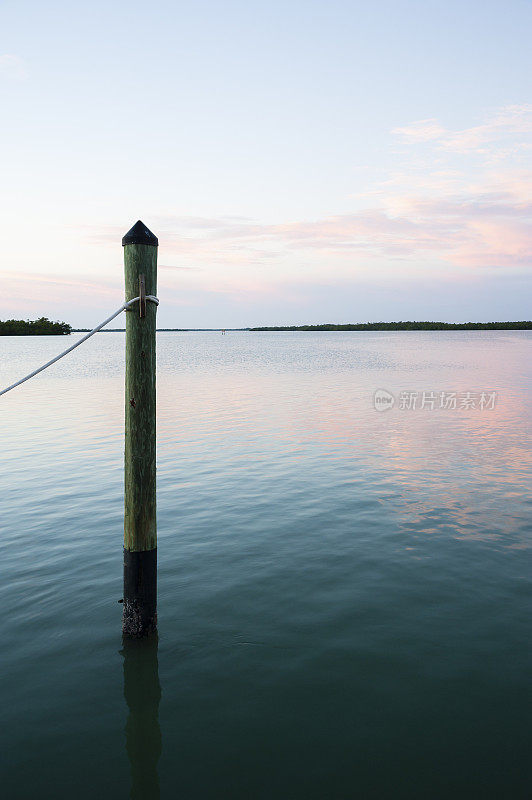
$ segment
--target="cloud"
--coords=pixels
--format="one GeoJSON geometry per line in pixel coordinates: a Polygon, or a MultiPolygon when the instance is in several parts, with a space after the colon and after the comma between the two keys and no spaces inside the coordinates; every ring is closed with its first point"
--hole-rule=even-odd
{"type": "Polygon", "coordinates": [[[456,131],[446,129],[435,119],[427,119],[414,122],[407,126],[395,128],[392,132],[410,143],[433,142],[443,149],[464,153],[472,152],[487,153],[490,145],[513,139],[513,147],[530,148],[529,140],[515,142],[515,136],[521,137],[526,136],[532,132],[532,105],[528,104],[506,106],[493,114],[482,124],[456,131]]]}
{"type": "MultiPolygon", "coordinates": [[[[212,320],[203,315],[204,324],[223,324],[229,318],[242,320],[239,324],[294,320],[293,309],[306,307],[309,315],[300,322],[333,319],[345,300],[345,319],[365,319],[368,296],[379,319],[426,314],[450,319],[448,308],[463,318],[474,317],[475,299],[489,288],[491,314],[507,319],[527,316],[522,310],[526,299],[526,274],[532,264],[532,150],[529,144],[532,117],[531,106],[503,107],[478,124],[452,131],[435,119],[417,120],[390,133],[390,147],[394,152],[393,170],[363,193],[355,186],[340,209],[315,219],[284,218],[260,220],[242,216],[185,216],[152,209],[145,221],[160,239],[159,295],[165,299],[159,311],[164,324],[180,325],[171,308],[190,310],[187,325],[199,325],[197,313],[214,315],[212,320]],[[285,317],[275,317],[275,308],[286,309],[285,317]],[[225,309],[229,316],[217,315],[217,308],[225,309]],[[395,135],[401,137],[402,147],[397,149],[395,135]],[[416,306],[414,298],[423,296],[423,302],[416,306]],[[381,311],[384,296],[388,306],[381,311]]],[[[85,230],[89,245],[81,263],[74,264],[66,276],[16,272],[16,266],[3,276],[11,291],[4,301],[5,314],[12,315],[12,307],[33,316],[43,313],[90,326],[119,306],[123,293],[120,241],[128,225],[117,214],[116,224],[93,226],[75,225],[76,232],[85,230]]]]}
{"type": "Polygon", "coordinates": [[[2,54],[0,57],[0,78],[2,77],[10,79],[21,80],[25,79],[28,73],[26,63],[18,56],[10,54],[2,54]]]}
{"type": "Polygon", "coordinates": [[[429,196],[418,194],[384,195],[379,205],[348,214],[336,215],[312,221],[297,221],[274,224],[252,222],[205,229],[201,236],[178,234],[168,219],[166,231],[156,228],[165,254],[182,263],[160,265],[162,270],[181,274],[180,280],[197,281],[204,272],[217,283],[224,280],[224,273],[213,274],[214,268],[224,266],[230,271],[261,267],[271,268],[295,257],[321,256],[334,268],[345,262],[355,267],[379,259],[392,267],[395,261],[416,261],[430,256],[454,266],[483,267],[488,266],[515,267],[532,264],[532,204],[523,200],[521,183],[509,176],[506,186],[500,177],[496,191],[489,191],[486,187],[429,196]]]}
{"type": "Polygon", "coordinates": [[[296,221],[279,224],[241,223],[219,229],[212,228],[200,238],[168,234],[167,249],[177,257],[203,260],[208,264],[226,262],[235,265],[267,264],[294,254],[320,253],[324,256],[345,260],[355,264],[378,258],[392,262],[397,259],[419,260],[429,255],[455,266],[481,267],[486,266],[529,266],[532,261],[532,204],[523,200],[521,183],[509,175],[506,185],[500,176],[495,192],[486,187],[432,196],[410,194],[383,196],[380,207],[369,208],[350,214],[336,215],[313,221],[296,221]]]}
{"type": "Polygon", "coordinates": [[[402,136],[410,142],[425,142],[429,141],[440,140],[446,133],[445,129],[434,119],[426,119],[417,121],[405,127],[399,127],[393,130],[394,134],[402,136]]]}
{"type": "MultiPolygon", "coordinates": [[[[165,214],[153,217],[147,222],[157,233],[166,258],[175,263],[162,266],[169,278],[191,288],[203,285],[220,292],[264,278],[284,284],[296,269],[300,282],[316,280],[321,273],[344,279],[358,271],[391,273],[396,269],[418,271],[437,266],[464,269],[501,268],[522,270],[532,265],[532,203],[528,194],[532,179],[532,152],[529,141],[532,124],[532,105],[506,106],[490,115],[480,124],[459,130],[448,130],[436,119],[423,119],[393,130],[405,142],[393,172],[365,193],[351,196],[357,208],[347,213],[333,214],[314,220],[259,221],[243,216],[202,217],[165,214]]],[[[116,245],[124,231],[116,226],[96,230],[88,229],[94,241],[116,245]]]]}

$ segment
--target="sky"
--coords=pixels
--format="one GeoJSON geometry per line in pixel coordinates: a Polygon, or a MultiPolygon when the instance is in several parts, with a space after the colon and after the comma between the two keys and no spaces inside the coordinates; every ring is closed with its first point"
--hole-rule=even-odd
{"type": "Polygon", "coordinates": [[[0,0],[0,275],[0,319],[48,317],[86,328],[97,324],[123,303],[123,234],[140,218],[159,237],[159,327],[220,327],[393,320],[522,320],[531,318],[532,208],[530,193],[532,170],[532,1],[436,0],[223,1],[79,2],[0,0]]]}

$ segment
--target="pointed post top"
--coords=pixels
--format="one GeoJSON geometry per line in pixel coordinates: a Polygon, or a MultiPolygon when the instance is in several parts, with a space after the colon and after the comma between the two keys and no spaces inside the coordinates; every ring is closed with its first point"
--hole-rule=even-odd
{"type": "Polygon", "coordinates": [[[135,224],[125,235],[122,240],[122,246],[133,244],[144,244],[158,247],[158,239],[144,224],[140,219],[135,224]]]}

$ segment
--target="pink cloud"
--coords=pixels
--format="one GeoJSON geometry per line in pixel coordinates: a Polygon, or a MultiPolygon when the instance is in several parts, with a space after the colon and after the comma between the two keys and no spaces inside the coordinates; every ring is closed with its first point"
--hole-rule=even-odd
{"type": "MultiPolygon", "coordinates": [[[[532,105],[524,104],[504,107],[492,115],[482,124],[464,129],[454,131],[444,128],[436,119],[427,119],[414,122],[409,125],[394,129],[393,133],[397,134],[409,143],[432,142],[442,148],[464,153],[474,151],[485,153],[487,146],[495,142],[528,135],[532,130],[532,105]]],[[[514,147],[529,147],[531,143],[522,141],[518,143],[514,141],[514,147]]]]}
{"type": "MultiPolygon", "coordinates": [[[[502,108],[477,125],[459,130],[447,130],[437,119],[424,119],[394,130],[407,145],[402,161],[388,178],[355,200],[359,207],[350,213],[333,214],[314,220],[262,222],[243,217],[206,217],[163,214],[146,221],[158,234],[165,255],[167,280],[193,288],[207,285],[219,293],[248,279],[253,292],[253,280],[262,273],[270,275],[270,280],[283,281],[287,264],[306,264],[298,273],[303,282],[314,265],[313,279],[319,270],[324,274],[347,274],[349,270],[391,268],[399,260],[404,270],[406,261],[418,268],[428,260],[462,268],[503,267],[523,269],[531,264],[532,205],[529,194],[532,173],[527,144],[532,125],[532,105],[515,105],[502,108]],[[476,156],[464,160],[463,153],[476,156]]],[[[116,227],[88,231],[97,242],[116,245],[124,232],[116,227]]]]}
{"type": "Polygon", "coordinates": [[[412,142],[423,142],[439,140],[446,135],[445,129],[434,119],[425,119],[414,122],[407,126],[395,128],[392,132],[403,137],[412,142]]]}
{"type": "Polygon", "coordinates": [[[224,272],[211,273],[214,266],[238,269],[271,265],[297,254],[321,253],[334,263],[348,259],[354,265],[376,258],[389,260],[420,259],[428,254],[451,264],[468,267],[525,265],[532,260],[529,231],[532,231],[532,204],[523,201],[520,186],[510,182],[506,190],[500,180],[498,190],[455,193],[438,197],[426,197],[413,194],[383,198],[381,208],[369,208],[350,214],[336,215],[313,221],[297,221],[277,224],[243,223],[204,228],[202,235],[186,236],[173,232],[171,222],[167,222],[169,230],[158,232],[166,256],[175,260],[176,264],[160,266],[167,274],[173,273],[190,286],[214,281],[216,290],[223,291],[224,272]]]}
{"type": "Polygon", "coordinates": [[[532,230],[529,222],[473,219],[467,227],[468,238],[464,237],[463,241],[458,245],[453,255],[454,264],[465,266],[477,267],[480,263],[485,266],[508,266],[529,265],[532,261],[532,230]]]}
{"type": "Polygon", "coordinates": [[[528,264],[532,259],[529,233],[532,229],[532,204],[524,203],[509,185],[508,191],[487,192],[470,195],[465,192],[440,198],[431,198],[405,195],[401,199],[401,213],[391,213],[388,209],[370,208],[356,213],[334,216],[314,221],[302,221],[272,225],[239,223],[232,228],[224,227],[223,232],[211,232],[201,240],[169,239],[168,248],[178,256],[190,257],[241,264],[269,261],[297,252],[321,252],[341,258],[360,259],[375,257],[392,259],[419,258],[428,253],[455,265],[477,267],[496,265],[504,266],[528,264]]]}

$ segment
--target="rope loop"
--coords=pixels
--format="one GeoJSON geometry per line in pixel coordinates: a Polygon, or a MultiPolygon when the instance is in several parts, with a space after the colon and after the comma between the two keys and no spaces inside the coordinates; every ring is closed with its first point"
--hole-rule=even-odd
{"type": "MultiPolygon", "coordinates": [[[[140,296],[128,301],[124,304],[124,311],[131,311],[130,305],[131,306],[136,302],[140,300],[140,296]]],[[[146,295],[145,300],[154,303],[157,307],[159,304],[159,300],[156,296],[152,295],[146,295]]]]}

